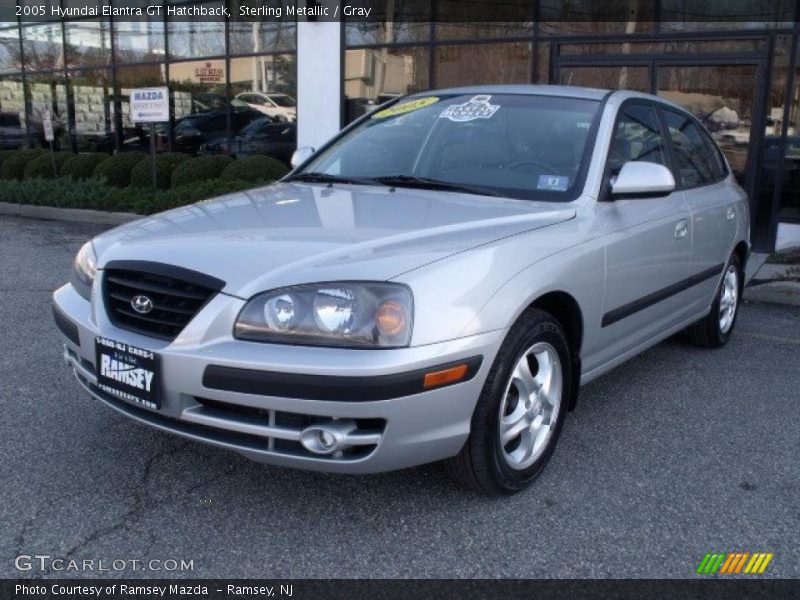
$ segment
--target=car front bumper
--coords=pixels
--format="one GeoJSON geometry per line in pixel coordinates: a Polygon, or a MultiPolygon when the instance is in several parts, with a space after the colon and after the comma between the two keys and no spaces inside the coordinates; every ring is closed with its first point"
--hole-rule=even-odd
{"type": "Polygon", "coordinates": [[[64,337],[64,357],[82,387],[92,396],[125,415],[152,426],[188,438],[236,451],[256,461],[291,467],[339,473],[366,473],[387,471],[436,461],[456,454],[466,441],[475,404],[505,332],[497,331],[425,346],[387,350],[363,350],[277,345],[235,340],[232,336],[233,323],[245,301],[219,293],[195,317],[174,341],[166,342],[118,328],[107,319],[100,294],[94,292],[91,305],[68,284],[55,291],[53,299],[56,322],[64,337]],[[98,388],[95,373],[95,337],[99,335],[159,353],[162,377],[161,406],[156,411],[115,397],[98,388]],[[298,440],[308,424],[348,422],[350,449],[331,455],[317,455],[305,449],[298,440]],[[425,391],[410,389],[407,384],[416,377],[462,361],[471,363],[471,377],[466,381],[425,391]]]}

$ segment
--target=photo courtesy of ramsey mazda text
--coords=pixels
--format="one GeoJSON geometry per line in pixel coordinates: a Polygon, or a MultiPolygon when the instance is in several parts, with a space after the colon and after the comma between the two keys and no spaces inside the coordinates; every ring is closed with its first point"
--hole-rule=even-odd
{"type": "Polygon", "coordinates": [[[54,292],[54,317],[63,335],[64,356],[85,392],[123,414],[164,431],[229,450],[266,463],[336,473],[374,473],[443,460],[449,473],[465,485],[492,495],[515,494],[530,484],[550,459],[581,386],[669,336],[686,329],[692,342],[712,349],[726,344],[735,327],[750,247],[748,202],[721,151],[699,121],[677,104],[644,93],[551,86],[513,85],[444,89],[397,98],[358,119],[320,149],[299,148],[292,159],[293,171],[277,183],[143,218],[99,235],[79,249],[70,282],[54,292]]]}

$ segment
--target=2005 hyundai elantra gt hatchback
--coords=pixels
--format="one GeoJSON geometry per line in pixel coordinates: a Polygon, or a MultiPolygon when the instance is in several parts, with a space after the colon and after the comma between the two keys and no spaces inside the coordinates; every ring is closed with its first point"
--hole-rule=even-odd
{"type": "Polygon", "coordinates": [[[442,90],[402,98],[363,117],[318,151],[298,150],[300,165],[281,182],[141,219],[93,238],[77,255],[72,280],[54,293],[55,319],[64,337],[65,357],[85,391],[123,414],[161,429],[238,452],[267,463],[332,472],[361,473],[384,471],[445,459],[449,471],[463,483],[493,494],[515,493],[529,484],[548,462],[580,386],[687,326],[693,341],[707,347],[723,346],[734,328],[749,247],[748,204],[721,152],[698,121],[676,105],[645,94],[559,87],[501,86],[442,90]]]}

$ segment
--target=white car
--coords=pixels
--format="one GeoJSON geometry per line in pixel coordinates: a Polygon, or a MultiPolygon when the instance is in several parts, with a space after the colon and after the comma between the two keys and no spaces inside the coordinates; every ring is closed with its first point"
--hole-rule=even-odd
{"type": "Polygon", "coordinates": [[[296,121],[297,105],[296,100],[287,94],[279,93],[246,92],[236,95],[235,100],[245,104],[251,108],[271,117],[276,118],[283,119],[287,121],[296,121]]]}

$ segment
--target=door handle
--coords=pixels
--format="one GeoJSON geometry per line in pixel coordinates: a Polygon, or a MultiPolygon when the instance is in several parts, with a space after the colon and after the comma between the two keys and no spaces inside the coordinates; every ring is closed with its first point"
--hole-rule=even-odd
{"type": "Polygon", "coordinates": [[[729,206],[727,209],[726,216],[727,220],[732,220],[736,217],[736,212],[733,206],[729,206]]]}
{"type": "Polygon", "coordinates": [[[684,238],[688,232],[687,220],[681,220],[676,224],[675,231],[675,238],[678,239],[684,238]]]}

